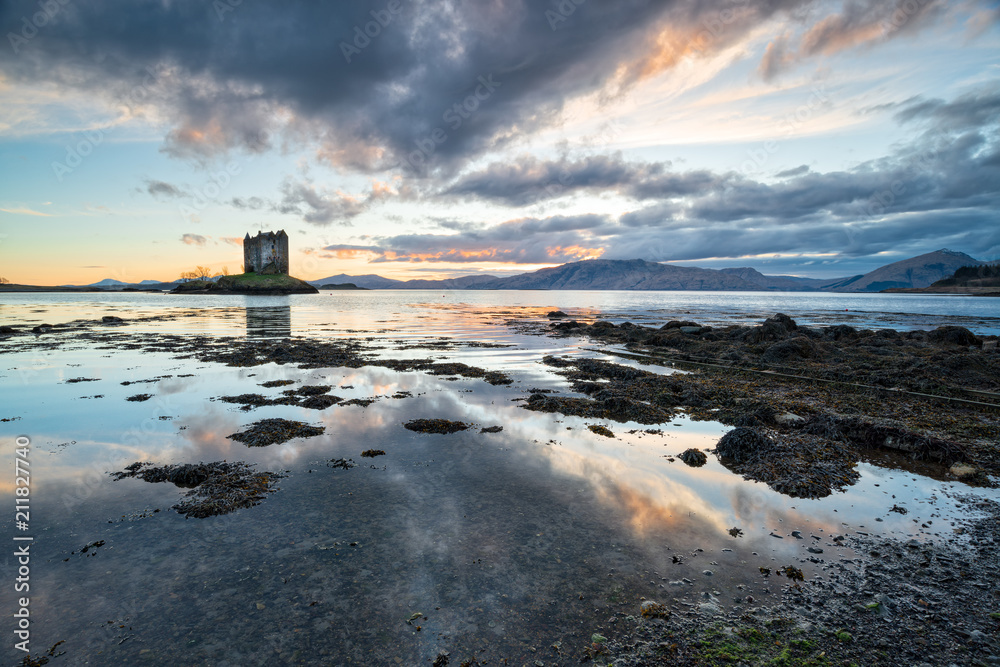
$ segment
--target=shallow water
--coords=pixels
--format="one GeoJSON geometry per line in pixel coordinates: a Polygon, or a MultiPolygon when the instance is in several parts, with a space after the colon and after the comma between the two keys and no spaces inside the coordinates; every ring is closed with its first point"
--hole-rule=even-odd
{"type": "Polygon", "coordinates": [[[46,293],[0,293],[0,323],[63,321],[93,317],[96,312],[130,317],[171,312],[192,317],[185,328],[214,333],[237,332],[246,325],[255,332],[289,330],[298,335],[318,333],[328,334],[385,329],[419,336],[492,332],[481,325],[496,317],[541,315],[559,308],[575,317],[605,317],[617,322],[627,320],[639,323],[661,323],[674,319],[691,319],[710,326],[749,320],[754,323],[781,311],[805,325],[847,324],[866,328],[928,329],[947,324],[962,325],[981,335],[1000,335],[1000,299],[951,295],[666,291],[486,291],[370,290],[273,297],[153,294],[149,293],[46,293]]]}
{"type": "MultiPolygon", "coordinates": [[[[510,387],[375,367],[306,370],[271,364],[244,369],[80,342],[54,350],[0,353],[0,419],[0,432],[11,460],[15,435],[31,438],[31,529],[17,531],[12,510],[4,517],[4,535],[31,535],[31,650],[37,654],[60,639],[67,664],[424,664],[448,650],[454,665],[471,658],[514,664],[573,664],[592,632],[612,633],[614,612],[637,613],[641,598],[681,601],[706,614],[752,597],[765,601],[783,585],[760,575],[759,567],[801,566],[809,580],[852,554],[832,541],[833,535],[856,532],[924,540],[949,539],[961,511],[953,496],[969,492],[996,498],[997,494],[873,464],[860,464],[861,482],[821,500],[791,499],[729,473],[712,456],[703,468],[690,468],[673,457],[689,447],[712,448],[726,426],[677,417],[651,434],[642,426],[532,412],[517,407],[529,388],[567,389],[565,381],[539,362],[545,354],[592,355],[590,341],[523,335],[503,323],[516,315],[542,316],[554,306],[605,315],[656,318],[636,304],[573,306],[526,296],[516,305],[385,300],[376,293],[349,294],[328,309],[331,296],[177,302],[170,296],[127,295],[3,306],[4,321],[34,319],[53,323],[112,314],[147,319],[113,331],[140,337],[157,333],[260,337],[329,336],[361,338],[380,356],[440,358],[510,373],[510,387]],[[287,471],[277,490],[258,506],[207,519],[186,519],[169,509],[185,490],[135,479],[112,481],[108,474],[140,459],[164,464],[222,460],[255,462],[261,470],[287,471]],[[379,399],[368,407],[335,405],[323,411],[272,405],[247,412],[213,398],[244,393],[281,394],[258,385],[272,378],[331,385],[337,397],[379,399]],[[324,435],[251,449],[225,437],[267,416],[325,425],[324,435]],[[473,422],[475,428],[448,435],[413,433],[401,425],[418,416],[473,422]],[[359,465],[347,471],[325,465],[336,458],[351,458],[359,465]],[[608,426],[617,437],[608,439],[586,429],[591,422],[608,426]],[[385,457],[360,458],[369,447],[386,450],[385,457]],[[457,342],[447,347],[418,347],[442,338],[457,342]],[[154,395],[144,403],[124,400],[140,392],[154,395]],[[501,433],[479,433],[481,427],[503,425],[501,433]],[[469,347],[469,342],[488,342],[508,347],[469,347]],[[81,547],[102,540],[105,545],[80,553],[81,547]]],[[[13,508],[13,480],[0,485],[8,507],[13,508]]],[[[17,563],[8,556],[2,572],[12,582],[17,563]]],[[[14,609],[12,586],[5,586],[3,609],[14,609]]],[[[8,641],[3,655],[18,660],[8,641]]]]}

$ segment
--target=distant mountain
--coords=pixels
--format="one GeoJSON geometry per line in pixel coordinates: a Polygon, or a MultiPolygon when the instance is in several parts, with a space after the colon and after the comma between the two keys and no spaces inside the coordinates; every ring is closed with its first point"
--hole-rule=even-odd
{"type": "Polygon", "coordinates": [[[995,297],[1000,296],[1000,263],[985,263],[977,265],[971,265],[960,268],[950,277],[937,281],[928,287],[920,288],[889,288],[887,292],[956,294],[982,295],[995,297]]]}
{"type": "Polygon", "coordinates": [[[829,284],[822,288],[826,291],[849,292],[877,292],[888,289],[909,288],[925,288],[935,282],[951,276],[962,266],[977,266],[985,263],[961,252],[942,249],[937,251],[889,264],[862,275],[829,284]]]}
{"type": "Polygon", "coordinates": [[[598,260],[574,262],[529,273],[494,280],[474,285],[473,289],[617,290],[752,290],[757,288],[739,277],[715,270],[656,263],[639,259],[629,260],[598,260]]]}
{"type": "MultiPolygon", "coordinates": [[[[791,276],[769,276],[749,267],[726,268],[719,270],[659,263],[642,260],[585,260],[503,278],[490,275],[473,275],[441,280],[418,279],[402,281],[371,274],[352,276],[343,273],[307,282],[314,286],[351,283],[364,289],[433,289],[588,290],[701,290],[774,291],[876,292],[888,289],[926,288],[935,282],[950,277],[962,266],[979,266],[987,263],[960,252],[944,249],[880,267],[866,274],[834,279],[816,279],[791,276]]],[[[85,286],[63,285],[67,288],[127,289],[169,289],[182,281],[171,283],[144,280],[139,283],[125,283],[111,278],[85,286]]]]}
{"type": "Polygon", "coordinates": [[[404,282],[386,278],[373,274],[369,274],[358,276],[350,276],[342,273],[337,275],[315,280],[305,281],[317,287],[324,284],[337,284],[352,283],[359,287],[371,289],[391,289],[398,288],[404,282]]]}
{"type": "Polygon", "coordinates": [[[126,287],[130,284],[122,281],[111,279],[103,279],[101,281],[84,286],[89,287],[105,287],[109,288],[116,287],[126,287]]]}
{"type": "MultiPolygon", "coordinates": [[[[762,290],[791,291],[814,291],[822,288],[832,281],[828,279],[818,279],[789,276],[770,276],[762,274],[755,269],[747,267],[739,268],[724,268],[719,271],[738,277],[762,290]]],[[[834,279],[838,281],[842,279],[834,279]]]]}
{"type": "Polygon", "coordinates": [[[327,284],[335,284],[352,283],[359,287],[369,289],[469,289],[481,283],[489,282],[498,279],[493,275],[472,275],[451,279],[437,280],[419,279],[403,281],[385,278],[374,274],[368,274],[360,276],[349,276],[345,274],[341,274],[322,279],[306,281],[317,287],[327,284]]]}
{"type": "Polygon", "coordinates": [[[963,253],[943,249],[881,267],[867,274],[835,279],[816,279],[791,276],[767,276],[750,267],[728,268],[718,270],[658,263],[641,260],[586,260],[503,278],[479,275],[443,280],[420,280],[398,281],[376,275],[350,276],[343,274],[310,282],[315,285],[350,282],[372,289],[492,289],[529,290],[692,290],[875,292],[894,287],[925,287],[938,280],[952,275],[961,266],[979,265],[984,263],[963,253]]]}
{"type": "MultiPolygon", "coordinates": [[[[101,289],[111,291],[118,291],[126,289],[149,289],[168,290],[186,281],[178,280],[167,282],[146,279],[136,283],[129,283],[113,279],[104,279],[95,283],[84,285],[63,285],[59,287],[74,288],[78,288],[101,289]]],[[[222,276],[217,276],[206,279],[212,282],[216,281],[222,276]]]]}

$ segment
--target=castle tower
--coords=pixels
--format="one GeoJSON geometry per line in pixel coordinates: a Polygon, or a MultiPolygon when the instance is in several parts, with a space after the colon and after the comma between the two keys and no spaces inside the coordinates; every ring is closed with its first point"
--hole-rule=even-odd
{"type": "Polygon", "coordinates": [[[251,238],[247,232],[244,240],[244,272],[289,274],[288,236],[283,229],[276,233],[272,232],[265,233],[261,232],[256,236],[251,238]]]}

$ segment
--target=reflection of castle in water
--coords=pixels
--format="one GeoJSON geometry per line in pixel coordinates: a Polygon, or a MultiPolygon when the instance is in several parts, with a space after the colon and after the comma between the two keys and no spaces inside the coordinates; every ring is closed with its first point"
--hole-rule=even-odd
{"type": "Polygon", "coordinates": [[[246,334],[248,338],[266,338],[291,337],[290,305],[282,306],[258,307],[246,307],[246,334]]]}

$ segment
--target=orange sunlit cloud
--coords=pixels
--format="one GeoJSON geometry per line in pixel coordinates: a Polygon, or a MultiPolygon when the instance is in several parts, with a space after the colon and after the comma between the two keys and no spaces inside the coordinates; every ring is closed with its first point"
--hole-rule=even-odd
{"type": "Polygon", "coordinates": [[[546,248],[546,254],[554,258],[571,258],[575,260],[596,259],[603,255],[605,249],[599,248],[585,248],[578,245],[572,246],[554,246],[546,248]]]}

